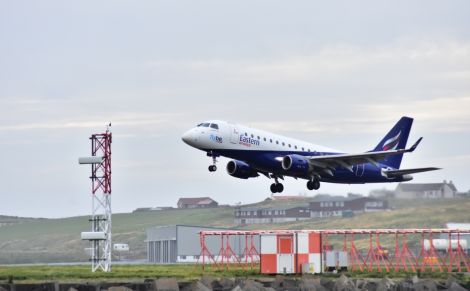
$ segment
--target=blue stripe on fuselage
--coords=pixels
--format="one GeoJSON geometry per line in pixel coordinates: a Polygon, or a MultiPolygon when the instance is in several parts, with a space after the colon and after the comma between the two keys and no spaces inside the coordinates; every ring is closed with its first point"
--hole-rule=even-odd
{"type": "MultiPolygon", "coordinates": [[[[288,155],[293,154],[305,156],[321,156],[337,154],[339,153],[300,152],[298,151],[285,151],[243,150],[231,150],[225,149],[209,150],[205,149],[206,152],[212,152],[214,155],[227,157],[233,159],[243,161],[249,164],[258,171],[272,173],[276,175],[292,176],[282,168],[281,161],[276,160],[276,158],[282,158],[288,155]]],[[[369,163],[353,166],[353,172],[343,168],[339,167],[332,171],[334,176],[323,174],[321,180],[325,182],[336,183],[357,184],[387,182],[400,182],[402,178],[388,179],[381,175],[381,169],[369,163]]],[[[310,177],[306,177],[296,176],[297,178],[310,179],[310,177]]]]}

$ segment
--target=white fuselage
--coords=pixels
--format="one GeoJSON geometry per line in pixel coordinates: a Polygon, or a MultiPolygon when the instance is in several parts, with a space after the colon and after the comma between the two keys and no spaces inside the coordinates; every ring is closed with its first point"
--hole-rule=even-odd
{"type": "Polygon", "coordinates": [[[182,138],[184,142],[196,148],[207,151],[216,150],[242,150],[259,151],[282,152],[317,153],[339,153],[340,151],[288,137],[257,129],[229,122],[217,120],[213,120],[201,124],[216,124],[219,129],[203,126],[198,126],[187,131],[182,138]]]}

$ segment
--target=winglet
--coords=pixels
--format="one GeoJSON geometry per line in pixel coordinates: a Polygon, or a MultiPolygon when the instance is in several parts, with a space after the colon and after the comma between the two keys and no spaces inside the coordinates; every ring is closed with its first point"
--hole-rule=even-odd
{"type": "Polygon", "coordinates": [[[417,147],[421,141],[422,139],[422,138],[421,136],[409,150],[409,152],[413,152],[417,147]]]}

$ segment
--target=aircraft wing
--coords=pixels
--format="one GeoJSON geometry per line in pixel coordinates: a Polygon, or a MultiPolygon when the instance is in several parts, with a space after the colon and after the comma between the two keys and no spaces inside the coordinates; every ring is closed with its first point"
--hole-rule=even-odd
{"type": "Polygon", "coordinates": [[[421,141],[422,137],[417,140],[417,141],[411,148],[407,149],[390,150],[386,151],[380,151],[368,152],[356,154],[343,154],[320,156],[314,156],[308,157],[308,160],[311,165],[316,168],[320,168],[324,172],[332,176],[332,171],[338,167],[342,167],[347,169],[352,172],[352,166],[367,163],[371,163],[378,167],[379,167],[379,162],[387,157],[401,154],[409,152],[413,152],[421,141]]]}
{"type": "Polygon", "coordinates": [[[390,170],[382,170],[382,173],[386,175],[386,176],[390,178],[395,177],[401,176],[406,174],[410,174],[424,172],[438,170],[442,169],[441,168],[431,167],[428,167],[424,168],[418,168],[410,169],[390,170]]]}

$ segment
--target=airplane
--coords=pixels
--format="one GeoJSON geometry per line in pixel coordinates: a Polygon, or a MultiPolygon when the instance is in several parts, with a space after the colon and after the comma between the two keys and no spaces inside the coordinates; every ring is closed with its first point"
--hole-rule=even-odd
{"type": "Polygon", "coordinates": [[[299,140],[225,121],[213,120],[203,122],[183,134],[182,139],[186,144],[203,151],[213,160],[208,169],[211,173],[217,170],[217,158],[221,156],[233,159],[227,163],[226,169],[229,175],[242,179],[255,178],[261,174],[274,181],[270,187],[271,193],[282,193],[285,187],[278,181],[288,177],[307,180],[306,187],[310,190],[319,190],[321,182],[351,184],[356,184],[411,181],[413,177],[409,174],[431,171],[441,169],[434,167],[400,169],[403,154],[413,152],[421,141],[422,136],[407,150],[406,145],[413,120],[409,117],[402,117],[372,151],[351,154],[299,140]]]}

